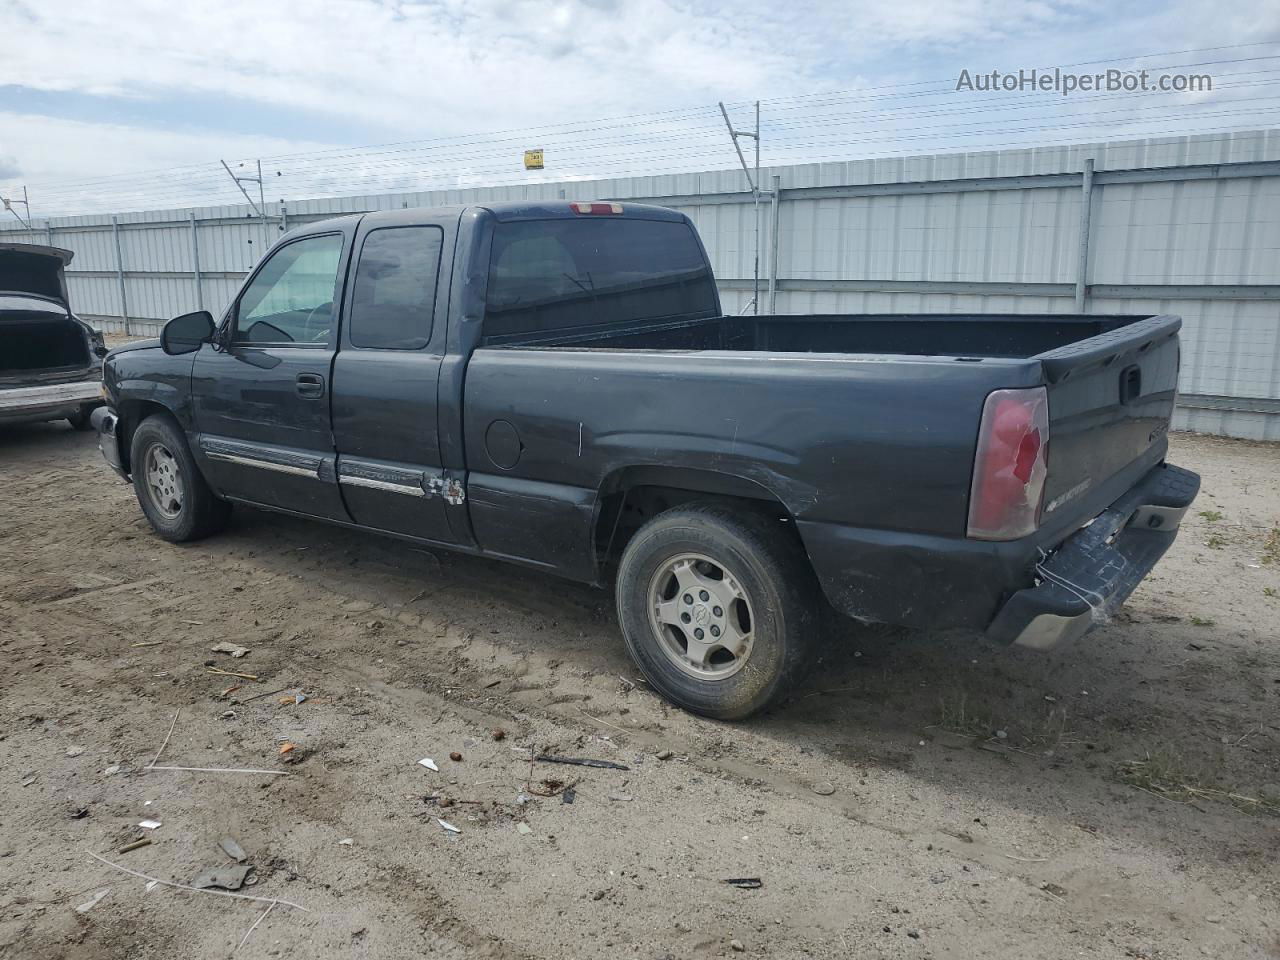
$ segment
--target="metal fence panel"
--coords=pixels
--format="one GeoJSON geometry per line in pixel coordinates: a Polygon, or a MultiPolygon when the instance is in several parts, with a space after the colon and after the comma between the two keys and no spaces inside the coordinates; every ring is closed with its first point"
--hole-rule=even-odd
{"type": "MultiPolygon", "coordinates": [[[[761,200],[760,312],[766,312],[772,252],[778,260],[776,313],[945,312],[1075,313],[1077,295],[1088,313],[1178,312],[1185,318],[1179,426],[1261,439],[1280,439],[1280,129],[1024,149],[806,164],[762,170],[762,188],[781,178],[776,252],[770,247],[769,198],[761,200]],[[1094,162],[1086,232],[1082,234],[1087,160],[1094,162]]],[[[202,306],[219,314],[281,228],[279,204],[267,204],[275,220],[256,220],[247,205],[59,218],[30,230],[0,224],[0,239],[59,244],[77,253],[67,277],[75,308],[110,331],[152,336],[165,318],[202,306]]],[[[718,277],[726,312],[749,311],[756,252],[756,213],[741,170],[731,170],[587,181],[468,188],[296,201],[286,209],[289,227],[345,213],[508,199],[632,199],[663,203],[688,213],[700,231],[718,277]]]]}

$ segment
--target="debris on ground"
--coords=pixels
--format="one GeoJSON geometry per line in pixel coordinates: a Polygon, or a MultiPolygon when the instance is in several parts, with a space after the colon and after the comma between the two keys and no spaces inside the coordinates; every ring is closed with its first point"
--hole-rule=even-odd
{"type": "Polygon", "coordinates": [[[455,751],[450,753],[450,760],[454,762],[461,762],[463,759],[463,755],[459,752],[455,751]]]}
{"type": "Polygon", "coordinates": [[[139,827],[150,830],[155,830],[162,826],[162,822],[158,820],[149,819],[145,819],[137,824],[139,827]]]}
{"type": "Polygon", "coordinates": [[[432,771],[436,772],[440,771],[436,763],[432,758],[427,757],[419,760],[418,764],[432,771]]]}
{"type": "Polygon", "coordinates": [[[671,759],[674,755],[674,752],[668,749],[663,749],[656,754],[656,759],[664,761],[671,759]]]}
{"type": "Polygon", "coordinates": [[[72,810],[70,814],[70,818],[75,820],[87,818],[90,812],[89,807],[79,807],[72,810]]]}
{"type": "Polygon", "coordinates": [[[238,863],[242,863],[248,858],[246,853],[236,840],[230,837],[224,837],[219,841],[219,845],[226,855],[238,863]]]}
{"type": "Polygon", "coordinates": [[[573,804],[576,798],[576,793],[572,786],[564,789],[561,795],[562,804],[573,804]]]}
{"type": "Polygon", "coordinates": [[[84,747],[80,746],[71,746],[66,751],[66,757],[73,758],[81,756],[84,752],[84,747]]]}
{"type": "Polygon", "coordinates": [[[742,878],[732,878],[726,879],[722,882],[740,889],[758,889],[763,886],[762,879],[757,877],[746,877],[742,878]]]}
{"type": "Polygon", "coordinates": [[[731,949],[736,952],[742,952],[746,949],[744,944],[740,941],[736,939],[729,940],[731,949]]]}
{"type": "Polygon", "coordinates": [[[611,801],[626,802],[631,802],[634,798],[630,794],[612,793],[608,796],[611,801]]]}
{"type": "Polygon", "coordinates": [[[828,781],[820,781],[812,785],[813,792],[819,795],[826,796],[834,794],[836,789],[834,785],[828,781]]]}
{"type": "Polygon", "coordinates": [[[248,648],[228,642],[220,642],[211,648],[212,652],[229,654],[232,658],[239,659],[245,657],[250,652],[248,648]]]}
{"type": "Polygon", "coordinates": [[[282,706],[290,706],[299,705],[305,702],[308,698],[302,691],[298,690],[289,693],[287,696],[278,698],[278,703],[282,706]]]}
{"type": "Polygon", "coordinates": [[[532,829],[525,821],[521,821],[516,824],[517,833],[518,832],[523,835],[527,835],[532,833],[532,829]]]}
{"type": "Polygon", "coordinates": [[[243,864],[232,866],[218,866],[207,869],[195,877],[191,885],[197,889],[216,888],[231,890],[238,890],[244,885],[248,876],[254,869],[253,865],[243,864]]]}
{"type": "Polygon", "coordinates": [[[505,737],[505,731],[501,728],[495,728],[490,731],[491,738],[495,741],[502,741],[505,737]]]}
{"type": "Polygon", "coordinates": [[[116,774],[121,770],[121,766],[116,763],[105,768],[103,771],[103,776],[110,776],[116,774]]]}
{"type": "Polygon", "coordinates": [[[438,817],[436,819],[438,824],[447,831],[452,833],[459,834],[462,832],[458,827],[438,817]]]}
{"type": "Polygon", "coordinates": [[[339,845],[351,846],[355,843],[353,838],[343,838],[338,841],[339,845]]]}
{"type": "Polygon", "coordinates": [[[284,742],[279,749],[279,755],[283,756],[292,752],[297,748],[295,743],[289,742],[284,742]]]}
{"type": "Polygon", "coordinates": [[[82,914],[87,912],[97,905],[109,892],[110,887],[97,890],[93,896],[87,901],[75,907],[76,912],[82,914]]]}
{"type": "Polygon", "coordinates": [[[118,853],[127,853],[149,845],[153,842],[150,838],[141,838],[123,846],[118,849],[118,853]]]}
{"type": "Polygon", "coordinates": [[[216,667],[207,667],[207,672],[212,674],[226,676],[258,682],[260,679],[258,676],[249,674],[226,671],[216,667]]]}
{"type": "Polygon", "coordinates": [[[542,754],[535,757],[536,761],[584,766],[596,768],[629,771],[630,767],[614,762],[589,758],[575,758],[553,755],[542,754]]]}

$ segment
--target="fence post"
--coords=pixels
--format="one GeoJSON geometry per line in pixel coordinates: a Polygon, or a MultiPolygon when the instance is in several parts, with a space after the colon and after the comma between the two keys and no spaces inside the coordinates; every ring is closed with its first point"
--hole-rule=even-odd
{"type": "Polygon", "coordinates": [[[1079,252],[1075,286],[1075,311],[1082,313],[1086,311],[1087,299],[1087,276],[1090,242],[1091,220],[1091,197],[1093,185],[1094,159],[1089,157],[1085,162],[1082,178],[1082,202],[1079,226],[1079,252]]]}
{"type": "Polygon", "coordinates": [[[119,222],[117,215],[112,215],[111,219],[116,261],[116,268],[121,315],[123,319],[125,336],[131,336],[131,327],[128,309],[119,222]]]}
{"type": "Polygon", "coordinates": [[[771,202],[769,283],[768,281],[769,314],[773,315],[777,312],[776,308],[779,254],[779,220],[781,175],[774,175],[772,181],[771,202]]]}
{"type": "Polygon", "coordinates": [[[190,239],[196,310],[204,309],[202,289],[197,223],[195,211],[191,209],[189,213],[190,233],[190,239]]]}

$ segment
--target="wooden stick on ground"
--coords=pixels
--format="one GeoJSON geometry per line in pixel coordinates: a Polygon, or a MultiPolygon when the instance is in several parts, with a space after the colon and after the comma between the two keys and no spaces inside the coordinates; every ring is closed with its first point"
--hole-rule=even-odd
{"type": "Polygon", "coordinates": [[[180,714],[181,708],[178,708],[175,712],[171,725],[156,755],[148,766],[148,768],[153,768],[158,761],[169,741],[177,721],[180,714]]]}

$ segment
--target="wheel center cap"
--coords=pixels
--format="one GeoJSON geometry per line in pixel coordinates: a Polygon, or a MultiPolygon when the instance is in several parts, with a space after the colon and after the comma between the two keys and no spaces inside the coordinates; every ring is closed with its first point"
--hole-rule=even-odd
{"type": "Polygon", "coordinates": [[[693,616],[694,622],[700,626],[705,626],[709,624],[712,618],[710,611],[704,605],[699,605],[694,608],[693,616]]]}

